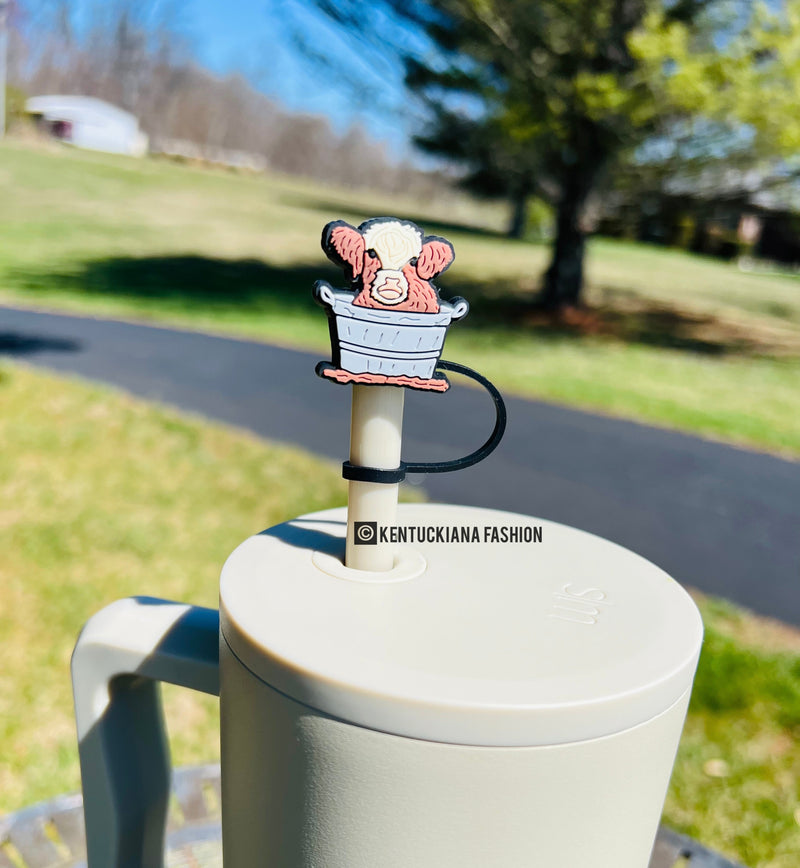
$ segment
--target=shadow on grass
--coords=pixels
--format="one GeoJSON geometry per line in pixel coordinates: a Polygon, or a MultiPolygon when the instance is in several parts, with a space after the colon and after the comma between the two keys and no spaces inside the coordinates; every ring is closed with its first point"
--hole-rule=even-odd
{"type": "Polygon", "coordinates": [[[772,329],[761,324],[727,320],[714,314],[683,309],[678,306],[637,296],[611,300],[603,306],[572,308],[557,312],[543,310],[533,298],[523,298],[520,293],[476,283],[459,287],[471,304],[471,312],[463,327],[476,331],[501,328],[527,333],[542,339],[561,337],[609,339],[628,344],[662,348],[709,356],[765,356],[800,357],[800,331],[772,329]]]}
{"type": "MultiPolygon", "coordinates": [[[[34,295],[38,291],[64,290],[86,298],[99,297],[143,302],[151,313],[160,306],[166,311],[195,313],[234,312],[256,316],[324,316],[312,298],[313,283],[323,278],[342,288],[346,285],[341,271],[324,262],[281,266],[258,260],[230,260],[194,255],[153,257],[116,257],[89,261],[74,270],[62,272],[18,271],[11,276],[15,285],[34,295]]],[[[441,282],[443,298],[462,295],[470,301],[472,310],[458,331],[507,333],[516,337],[527,336],[540,340],[593,338],[604,339],[713,356],[751,355],[800,356],[800,331],[778,332],[746,323],[725,321],[709,313],[700,313],[629,294],[624,296],[607,295],[608,303],[602,307],[571,309],[555,314],[538,308],[532,293],[524,296],[515,285],[452,279],[448,273],[441,282]]],[[[24,336],[20,336],[16,353],[26,352],[24,336]]],[[[7,337],[7,352],[14,351],[13,338],[7,337]]],[[[31,344],[27,352],[38,350],[31,344]]]]}
{"type": "Polygon", "coordinates": [[[162,303],[171,310],[239,309],[243,312],[284,309],[287,313],[319,310],[312,297],[313,283],[322,278],[341,284],[341,274],[324,263],[317,265],[276,266],[259,260],[230,260],[194,255],[154,257],[116,257],[89,261],[74,270],[59,272],[16,271],[12,276],[17,286],[34,294],[38,291],[67,291],[87,298],[102,297],[162,303]]]}

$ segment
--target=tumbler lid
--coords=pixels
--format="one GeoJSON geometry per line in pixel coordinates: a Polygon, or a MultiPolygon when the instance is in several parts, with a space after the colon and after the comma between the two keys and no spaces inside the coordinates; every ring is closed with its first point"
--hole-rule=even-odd
{"type": "Polygon", "coordinates": [[[400,506],[396,530],[376,528],[402,539],[395,568],[388,573],[366,574],[341,565],[347,519],[344,508],[304,516],[249,538],[233,552],[222,570],[220,593],[222,634],[233,652],[258,678],[296,700],[336,718],[376,730],[426,740],[464,745],[525,746],[566,743],[605,736],[647,721],[672,706],[691,685],[702,642],[702,622],[693,600],[669,575],[642,557],[599,537],[557,523],[518,514],[470,507],[422,504],[400,506]]]}

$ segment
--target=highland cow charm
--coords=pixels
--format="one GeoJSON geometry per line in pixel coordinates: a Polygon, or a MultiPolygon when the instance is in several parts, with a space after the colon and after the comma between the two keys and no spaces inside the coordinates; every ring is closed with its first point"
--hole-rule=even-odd
{"type": "Polygon", "coordinates": [[[335,290],[328,282],[318,281],[315,287],[315,297],[327,310],[331,333],[332,361],[317,364],[317,375],[342,383],[403,386],[421,390],[446,391],[449,384],[444,374],[436,370],[450,322],[464,317],[470,308],[463,298],[454,298],[449,302],[441,300],[432,279],[445,271],[455,258],[452,245],[443,238],[428,236],[414,223],[396,218],[374,218],[354,227],[343,221],[330,222],[323,231],[322,246],[329,259],[343,268],[351,286],[349,291],[335,290]]]}

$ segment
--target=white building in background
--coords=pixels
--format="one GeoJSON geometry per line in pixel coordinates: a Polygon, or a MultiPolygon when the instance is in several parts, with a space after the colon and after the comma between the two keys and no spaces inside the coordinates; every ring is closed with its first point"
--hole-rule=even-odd
{"type": "Polygon", "coordinates": [[[52,136],[77,147],[138,157],[144,156],[148,149],[148,137],[140,129],[138,119],[133,115],[99,99],[80,96],[47,95],[34,97],[26,101],[26,111],[52,136]]]}

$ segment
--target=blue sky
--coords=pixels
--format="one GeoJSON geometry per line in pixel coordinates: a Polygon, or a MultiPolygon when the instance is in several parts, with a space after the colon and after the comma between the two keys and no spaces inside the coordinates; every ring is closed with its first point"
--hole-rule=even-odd
{"type": "Polygon", "coordinates": [[[327,115],[337,130],[342,131],[352,122],[361,121],[373,137],[383,140],[396,157],[408,152],[410,121],[405,108],[406,101],[399,64],[387,60],[380,62],[378,70],[367,68],[351,41],[344,37],[309,4],[295,0],[189,0],[181,6],[181,24],[188,30],[195,49],[203,63],[218,73],[241,72],[257,87],[292,109],[327,115]],[[311,45],[322,47],[333,63],[327,67],[314,62],[294,44],[293,33],[303,32],[311,45]],[[380,105],[358,94],[347,82],[347,78],[362,81],[381,93],[380,105]]]}

